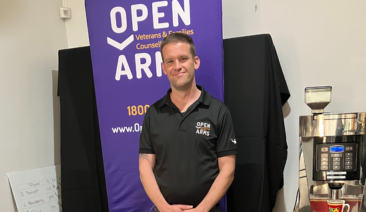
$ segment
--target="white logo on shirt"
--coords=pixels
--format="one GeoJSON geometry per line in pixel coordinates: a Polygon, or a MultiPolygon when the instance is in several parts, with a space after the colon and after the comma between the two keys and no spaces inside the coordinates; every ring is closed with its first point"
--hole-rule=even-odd
{"type": "Polygon", "coordinates": [[[231,140],[235,145],[236,143],[236,139],[231,139],[231,140]]]}
{"type": "Polygon", "coordinates": [[[209,136],[210,132],[210,124],[202,122],[197,122],[197,124],[196,129],[197,127],[196,134],[197,134],[209,136]]]}

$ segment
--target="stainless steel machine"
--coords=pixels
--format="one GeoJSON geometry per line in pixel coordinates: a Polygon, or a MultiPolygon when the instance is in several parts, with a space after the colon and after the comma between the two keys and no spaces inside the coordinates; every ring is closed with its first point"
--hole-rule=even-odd
{"type": "Polygon", "coordinates": [[[299,136],[300,140],[299,174],[299,188],[295,205],[294,212],[329,212],[327,200],[334,199],[339,199],[343,200],[350,205],[350,212],[366,212],[366,203],[364,203],[364,196],[365,174],[366,170],[365,163],[366,144],[364,144],[366,139],[365,135],[366,127],[366,112],[356,113],[346,113],[336,114],[324,113],[324,108],[331,102],[331,94],[332,88],[328,86],[320,87],[309,87],[305,89],[305,102],[312,110],[312,115],[300,116],[299,136]]]}

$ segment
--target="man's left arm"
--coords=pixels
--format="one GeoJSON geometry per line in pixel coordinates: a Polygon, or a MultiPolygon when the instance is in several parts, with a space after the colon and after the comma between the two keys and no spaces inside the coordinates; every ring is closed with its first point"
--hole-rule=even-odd
{"type": "Polygon", "coordinates": [[[188,212],[209,212],[220,200],[224,195],[228,189],[232,182],[234,178],[235,166],[235,162],[236,156],[234,155],[227,155],[229,156],[218,157],[219,174],[212,185],[209,191],[205,197],[199,205],[195,208],[190,210],[185,210],[188,212]]]}

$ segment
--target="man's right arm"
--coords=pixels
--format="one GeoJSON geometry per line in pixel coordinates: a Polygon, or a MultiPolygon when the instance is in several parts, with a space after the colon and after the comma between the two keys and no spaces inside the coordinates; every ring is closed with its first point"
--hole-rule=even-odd
{"type": "Polygon", "coordinates": [[[150,154],[140,153],[139,156],[139,164],[140,178],[144,188],[151,201],[152,201],[159,210],[161,212],[181,212],[184,210],[191,209],[192,207],[193,206],[183,205],[169,205],[166,201],[161,192],[156,181],[153,171],[155,164],[156,159],[155,154],[150,154]]]}

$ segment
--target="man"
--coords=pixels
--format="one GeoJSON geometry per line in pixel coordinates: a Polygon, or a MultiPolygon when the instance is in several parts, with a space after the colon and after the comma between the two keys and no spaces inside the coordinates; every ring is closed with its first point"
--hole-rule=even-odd
{"type": "Polygon", "coordinates": [[[230,113],[226,106],[208,94],[201,86],[197,86],[195,80],[195,71],[200,67],[200,60],[196,55],[192,38],[182,33],[173,33],[164,39],[161,46],[161,52],[163,61],[162,66],[163,71],[170,81],[171,87],[166,96],[155,103],[149,108],[145,116],[140,140],[139,159],[139,168],[141,181],[147,194],[156,207],[155,211],[166,212],[220,212],[218,203],[234,179],[236,142],[230,113]]]}

